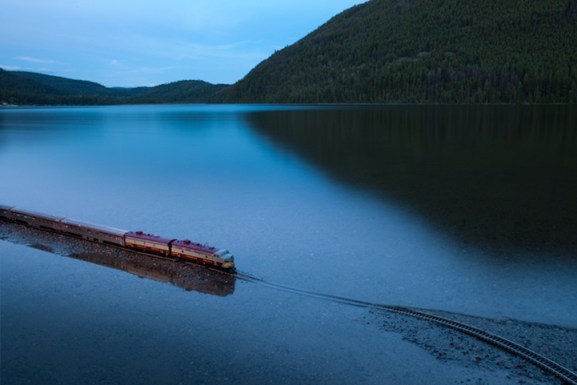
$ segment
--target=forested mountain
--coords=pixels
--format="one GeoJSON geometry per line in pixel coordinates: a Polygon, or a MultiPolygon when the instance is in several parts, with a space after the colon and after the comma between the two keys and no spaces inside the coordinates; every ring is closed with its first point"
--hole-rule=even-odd
{"type": "Polygon", "coordinates": [[[214,101],[227,102],[297,102],[317,103],[354,102],[385,103],[398,102],[421,103],[540,103],[577,102],[577,0],[553,0],[543,1],[509,0],[372,0],[341,13],[298,42],[275,53],[256,67],[241,81],[220,93],[214,101]]]}
{"type": "Polygon", "coordinates": [[[73,105],[114,104],[145,103],[199,103],[206,102],[207,98],[228,85],[215,85],[201,81],[182,81],[151,87],[123,88],[108,88],[97,83],[29,72],[7,71],[0,69],[0,103],[19,104],[54,105],[58,104],[73,105]]]}

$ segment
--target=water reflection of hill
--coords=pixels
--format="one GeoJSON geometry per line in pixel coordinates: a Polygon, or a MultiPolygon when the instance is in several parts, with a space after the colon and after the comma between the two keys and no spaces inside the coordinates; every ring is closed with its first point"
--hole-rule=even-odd
{"type": "Polygon", "coordinates": [[[488,106],[428,107],[404,106],[390,107],[326,109],[252,113],[248,118],[254,129],[277,145],[294,152],[342,182],[376,191],[388,200],[393,200],[424,217],[452,235],[481,247],[547,251],[577,250],[577,110],[567,106],[533,107],[488,106]]]}

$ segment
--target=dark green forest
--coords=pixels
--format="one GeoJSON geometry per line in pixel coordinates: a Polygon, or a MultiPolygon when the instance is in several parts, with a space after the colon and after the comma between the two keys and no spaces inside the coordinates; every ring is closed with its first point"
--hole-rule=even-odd
{"type": "Polygon", "coordinates": [[[243,79],[220,94],[218,100],[226,102],[363,103],[575,103],[577,97],[577,0],[530,1],[526,0],[372,0],[341,13],[298,42],[275,53],[267,60],[262,62],[243,79]]]}
{"type": "Polygon", "coordinates": [[[0,69],[0,102],[10,104],[39,105],[90,105],[168,103],[200,103],[205,102],[207,98],[228,85],[216,85],[197,80],[180,81],[153,87],[121,88],[108,88],[97,83],[29,72],[7,71],[0,69]]]}

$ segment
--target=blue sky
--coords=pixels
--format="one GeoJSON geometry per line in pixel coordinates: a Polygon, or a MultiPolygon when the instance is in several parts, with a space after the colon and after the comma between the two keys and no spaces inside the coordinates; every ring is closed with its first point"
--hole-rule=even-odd
{"type": "Polygon", "coordinates": [[[199,79],[214,83],[233,83],[243,77],[256,65],[277,50],[295,42],[340,12],[365,0],[96,0],[0,0],[0,67],[7,70],[19,70],[39,72],[76,79],[95,81],[107,86],[150,86],[178,80],[199,79]]]}

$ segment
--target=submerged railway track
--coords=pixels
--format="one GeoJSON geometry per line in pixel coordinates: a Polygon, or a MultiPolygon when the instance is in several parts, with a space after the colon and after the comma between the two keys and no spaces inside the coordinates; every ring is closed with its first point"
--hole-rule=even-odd
{"type": "Polygon", "coordinates": [[[323,300],[360,307],[384,310],[428,321],[438,325],[444,326],[464,334],[471,336],[533,364],[546,372],[551,374],[561,380],[566,384],[573,385],[577,385],[577,374],[569,369],[551,360],[544,356],[508,339],[473,326],[411,308],[401,306],[381,304],[311,291],[269,282],[246,273],[240,272],[233,274],[239,279],[258,284],[275,289],[323,300]]]}
{"type": "MultiPolygon", "coordinates": [[[[206,266],[205,268],[221,274],[228,275],[244,281],[249,282],[273,289],[317,299],[359,307],[383,310],[423,320],[446,327],[461,333],[468,335],[518,357],[553,375],[568,385],[577,385],[577,374],[569,369],[551,360],[544,356],[508,339],[473,326],[412,308],[395,305],[382,304],[312,291],[271,282],[237,270],[231,271],[225,271],[206,266]]],[[[110,247],[165,260],[176,260],[171,257],[147,253],[109,244],[105,245],[98,243],[104,247],[110,247]]],[[[34,228],[34,230],[41,231],[62,235],[46,229],[41,230],[34,228]]]]}

